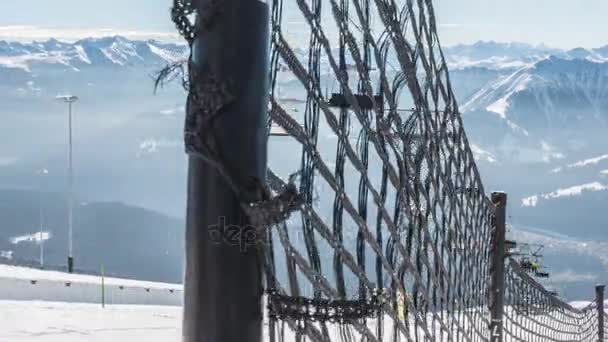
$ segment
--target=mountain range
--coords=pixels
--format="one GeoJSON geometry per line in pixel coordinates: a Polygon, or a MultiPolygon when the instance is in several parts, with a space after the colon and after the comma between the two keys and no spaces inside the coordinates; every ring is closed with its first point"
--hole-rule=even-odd
{"type": "MultiPolygon", "coordinates": [[[[0,41],[0,114],[4,120],[0,128],[0,187],[12,191],[40,191],[44,193],[66,193],[66,174],[67,106],[54,100],[57,94],[74,93],[81,99],[74,105],[74,149],[76,193],[84,200],[96,203],[120,202],[180,221],[185,214],[186,160],[181,142],[185,93],[177,81],[154,93],[154,77],[164,65],[187,58],[188,47],[181,43],[130,40],[122,37],[108,37],[66,42],[55,40],[28,43],[0,41]],[[39,172],[42,168],[49,171],[43,177],[39,172]]],[[[608,242],[607,219],[602,213],[608,199],[608,141],[605,137],[608,126],[608,47],[561,49],[517,43],[479,42],[474,44],[446,47],[444,51],[450,70],[450,78],[487,191],[502,189],[509,193],[509,219],[513,233],[547,245],[546,263],[561,275],[562,290],[573,299],[584,299],[583,289],[590,283],[589,277],[576,277],[577,273],[587,274],[600,264],[599,276],[607,275],[608,257],[579,247],[608,242]],[[561,264],[559,257],[566,249],[573,260],[561,264]]],[[[269,148],[270,164],[285,175],[297,170],[299,163],[293,150],[297,145],[271,140],[269,148]]],[[[303,94],[289,73],[279,73],[279,96],[301,115],[303,94]]],[[[332,90],[332,77],[322,65],[324,89],[332,90]]],[[[336,143],[320,133],[321,143],[331,147],[336,143]]],[[[308,50],[300,49],[295,52],[302,61],[306,61],[308,50]]],[[[11,237],[32,233],[24,230],[11,233],[11,237]]]]}
{"type": "MultiPolygon", "coordinates": [[[[156,212],[116,202],[92,202],[77,200],[74,213],[73,239],[75,267],[78,272],[97,273],[103,266],[111,275],[130,278],[177,283],[182,281],[183,274],[184,222],[156,212]]],[[[39,266],[42,241],[43,267],[52,269],[57,268],[65,270],[68,249],[67,240],[67,203],[63,194],[35,191],[13,190],[0,190],[0,215],[2,222],[0,232],[0,262],[39,266]]]]}

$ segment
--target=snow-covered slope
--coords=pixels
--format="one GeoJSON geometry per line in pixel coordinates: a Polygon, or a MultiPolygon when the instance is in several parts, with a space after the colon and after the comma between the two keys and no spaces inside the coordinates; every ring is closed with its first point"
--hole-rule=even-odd
{"type": "Polygon", "coordinates": [[[491,41],[480,41],[473,44],[461,44],[445,48],[445,51],[450,69],[458,69],[474,67],[481,67],[498,70],[518,68],[531,65],[537,61],[547,57],[552,54],[561,53],[561,50],[549,48],[541,45],[537,46],[521,43],[503,43],[491,41]]]}
{"type": "MultiPolygon", "coordinates": [[[[550,171],[553,173],[558,173],[572,170],[583,169],[599,165],[600,167],[605,165],[608,166],[608,154],[604,154],[596,157],[589,158],[571,163],[567,165],[558,167],[550,171]]],[[[601,170],[599,174],[604,174],[605,170],[601,170]]]]}
{"type": "Polygon", "coordinates": [[[495,114],[506,120],[510,120],[527,130],[554,129],[559,129],[569,124],[577,124],[583,122],[594,122],[605,124],[608,119],[608,63],[598,63],[585,60],[569,60],[552,57],[519,69],[488,84],[483,87],[466,101],[461,108],[465,112],[484,110],[495,114]]]}
{"type": "Polygon", "coordinates": [[[513,69],[530,66],[539,61],[553,56],[558,58],[570,60],[575,59],[586,60],[594,62],[603,62],[608,61],[608,46],[593,49],[575,48],[567,50],[552,48],[542,45],[533,45],[515,42],[505,43],[490,41],[479,41],[472,44],[460,44],[444,48],[448,63],[451,70],[474,67],[482,67],[497,70],[504,70],[513,69]]]}
{"type": "Polygon", "coordinates": [[[28,301],[0,301],[0,341],[5,342],[131,342],[139,341],[154,342],[180,341],[181,335],[181,322],[182,308],[177,306],[148,306],[126,305],[110,305],[103,308],[98,304],[86,304],[28,301]]]}
{"type": "MultiPolygon", "coordinates": [[[[96,276],[83,274],[72,274],[63,272],[22,267],[0,264],[0,278],[15,279],[24,280],[70,282],[74,284],[100,284],[100,276],[96,276]]],[[[119,278],[105,277],[105,284],[109,286],[121,286],[168,290],[181,290],[182,286],[178,284],[145,281],[119,278]]]]}
{"type": "Polygon", "coordinates": [[[593,182],[584,184],[572,186],[565,188],[558,189],[552,192],[538,195],[533,195],[522,199],[522,206],[529,207],[533,207],[537,205],[539,201],[546,200],[556,199],[566,197],[580,196],[585,192],[591,192],[604,191],[608,190],[608,185],[603,184],[599,182],[593,182]]]}
{"type": "Polygon", "coordinates": [[[30,268],[0,265],[0,300],[33,300],[56,301],[78,303],[99,303],[103,301],[108,304],[166,305],[181,305],[182,299],[182,286],[177,284],[171,284],[115,278],[104,278],[97,276],[40,270],[30,268]]]}

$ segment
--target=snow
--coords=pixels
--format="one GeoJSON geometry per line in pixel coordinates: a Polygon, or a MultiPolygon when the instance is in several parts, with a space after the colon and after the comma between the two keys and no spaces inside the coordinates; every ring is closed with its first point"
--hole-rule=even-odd
{"type": "MultiPolygon", "coordinates": [[[[0,332],[0,341],[19,342],[128,342],[136,341],[155,342],[181,341],[182,307],[170,307],[122,305],[109,305],[104,308],[96,304],[74,304],[55,302],[21,301],[0,301],[0,321],[2,325],[0,332]]],[[[339,324],[327,323],[330,340],[341,341],[339,324]]],[[[440,337],[439,330],[432,331],[437,327],[430,313],[426,318],[428,330],[440,337]]],[[[295,341],[295,334],[287,325],[284,332],[286,341],[295,341]]],[[[391,331],[393,320],[386,315],[383,321],[385,331],[391,331]]],[[[466,315],[459,320],[464,329],[470,328],[472,324],[466,315]]],[[[269,333],[267,319],[263,323],[263,339],[267,341],[269,333]]],[[[372,332],[376,330],[376,320],[369,320],[366,325],[372,332]]],[[[411,336],[406,340],[413,340],[414,331],[418,330],[418,336],[423,335],[422,328],[411,329],[411,336]]],[[[386,333],[382,341],[390,341],[394,339],[391,333],[386,333]]],[[[353,330],[353,340],[361,340],[360,334],[353,330]]],[[[413,317],[405,324],[414,327],[413,317]]],[[[314,324],[318,330],[318,324],[314,324]]]]}
{"type": "Polygon", "coordinates": [[[104,302],[110,304],[145,305],[182,305],[182,286],[178,284],[170,284],[115,278],[101,278],[100,276],[75,274],[4,265],[0,265],[0,300],[41,301],[49,301],[79,303],[101,303],[103,294],[104,302]]]}
{"type": "Polygon", "coordinates": [[[506,119],[506,112],[510,104],[509,103],[506,97],[504,97],[493,103],[485,109],[487,110],[498,114],[502,117],[500,118],[506,119]]]}
{"type": "MultiPolygon", "coordinates": [[[[572,301],[574,302],[570,302],[569,305],[580,310],[592,305],[595,307],[594,302],[588,301],[572,301]]],[[[608,307],[608,300],[605,300],[604,302],[604,306],[607,307],[608,307]]]]}
{"type": "Polygon", "coordinates": [[[0,320],[2,327],[0,331],[0,341],[5,342],[129,342],[135,341],[158,342],[181,341],[181,322],[182,308],[177,306],[147,306],[125,305],[109,305],[104,308],[97,304],[83,304],[52,302],[24,301],[0,301],[0,320]]]}
{"type": "Polygon", "coordinates": [[[7,251],[4,250],[0,251],[0,258],[11,260],[13,259],[13,255],[14,251],[7,251]]]}
{"type": "Polygon", "coordinates": [[[109,63],[121,66],[131,65],[148,61],[144,60],[150,57],[153,63],[158,63],[160,58],[162,63],[176,61],[187,57],[187,45],[175,43],[164,44],[158,41],[132,41],[120,36],[99,38],[87,38],[74,43],[62,42],[52,39],[42,42],[26,43],[8,42],[0,41],[2,48],[2,53],[0,57],[0,68],[21,69],[27,72],[31,72],[34,66],[40,66],[58,64],[64,65],[78,72],[80,70],[75,66],[90,65],[101,63],[109,63]],[[148,48],[151,53],[138,54],[148,48]]]}
{"type": "MultiPolygon", "coordinates": [[[[565,168],[571,169],[572,168],[578,168],[585,167],[591,165],[595,165],[601,162],[601,161],[608,160],[608,154],[605,154],[600,156],[583,160],[567,165],[565,168]]],[[[553,170],[556,173],[562,171],[564,168],[560,167],[553,170]]]]}
{"type": "Polygon", "coordinates": [[[478,146],[474,144],[471,144],[470,146],[473,153],[475,159],[478,160],[482,160],[486,161],[490,163],[497,163],[497,159],[496,159],[495,155],[490,152],[484,150],[478,146]]]}
{"type": "MultiPolygon", "coordinates": [[[[92,284],[100,284],[100,277],[98,276],[79,274],[72,274],[56,271],[52,271],[6,265],[0,265],[0,277],[4,278],[26,280],[45,280],[65,282],[92,284]]],[[[136,287],[144,287],[152,289],[166,289],[181,290],[182,286],[178,284],[174,284],[154,282],[126,279],[106,277],[105,280],[105,285],[136,287]]]]}
{"type": "Polygon", "coordinates": [[[92,64],[92,63],[88,56],[81,45],[76,45],[75,48],[75,50],[79,58],[84,62],[88,64],[92,64]]]}
{"type": "Polygon", "coordinates": [[[566,158],[564,154],[559,152],[555,152],[555,148],[545,141],[541,139],[541,150],[543,151],[543,155],[542,160],[547,163],[554,159],[562,159],[566,158]]]}
{"type": "Polygon", "coordinates": [[[506,120],[507,125],[514,131],[516,132],[520,132],[526,137],[530,135],[528,131],[516,124],[510,120],[506,120]]]}
{"type": "Polygon", "coordinates": [[[578,185],[567,188],[559,189],[555,191],[548,193],[540,195],[535,195],[528,197],[522,199],[522,206],[527,207],[533,207],[537,205],[540,199],[553,199],[557,198],[577,196],[581,195],[584,191],[601,191],[608,190],[608,185],[605,185],[598,182],[585,183],[587,184],[578,185]]]}
{"type": "Polygon", "coordinates": [[[19,244],[22,242],[34,242],[38,243],[41,241],[45,241],[49,239],[50,239],[50,232],[37,232],[30,234],[11,238],[10,241],[13,244],[19,244]]]}
{"type": "Polygon", "coordinates": [[[483,59],[473,59],[467,56],[453,55],[447,58],[448,67],[452,70],[460,70],[473,67],[479,67],[497,70],[511,69],[527,67],[533,65],[533,62],[529,62],[512,58],[495,56],[483,59]]]}
{"type": "Polygon", "coordinates": [[[124,64],[125,63],[118,58],[120,57],[115,56],[116,52],[114,49],[110,48],[105,48],[101,49],[102,52],[108,60],[109,59],[113,64],[117,64],[123,66],[124,64]]]}
{"type": "Polygon", "coordinates": [[[151,52],[157,55],[163,59],[170,63],[179,61],[180,60],[185,58],[185,56],[181,54],[176,53],[172,53],[169,51],[161,49],[154,45],[148,43],[148,47],[149,47],[151,52]]]}
{"type": "Polygon", "coordinates": [[[608,175],[608,169],[600,171],[600,174],[603,175],[608,175]]]}
{"type": "Polygon", "coordinates": [[[537,204],[539,199],[537,195],[535,195],[522,199],[522,206],[529,207],[535,207],[537,204]]]}
{"type": "Polygon", "coordinates": [[[79,70],[69,64],[69,58],[61,52],[55,51],[50,52],[25,54],[16,56],[0,56],[0,67],[14,68],[21,69],[27,72],[31,72],[30,65],[37,63],[58,64],[67,66],[76,71],[79,70]]]}
{"type": "MultiPolygon", "coordinates": [[[[136,341],[155,342],[182,341],[182,308],[166,306],[109,305],[104,308],[95,304],[75,304],[55,302],[23,301],[0,301],[0,320],[2,324],[0,331],[0,341],[17,342],[128,342],[136,341]]],[[[447,334],[441,333],[432,314],[426,316],[426,330],[435,336],[435,341],[449,341],[447,334]]],[[[382,341],[393,341],[395,338],[391,332],[394,323],[391,317],[385,316],[383,323],[385,333],[382,341]]],[[[326,323],[330,340],[335,341],[341,340],[341,331],[338,324],[326,323]]],[[[469,314],[459,316],[458,324],[465,330],[470,330],[475,326],[479,327],[478,322],[472,322],[469,314]]],[[[410,329],[410,336],[399,335],[405,340],[412,340],[417,336],[425,336],[421,327],[410,329]]],[[[284,331],[284,341],[296,341],[296,336],[287,324],[284,331]]],[[[269,330],[268,321],[263,321],[263,340],[268,340],[269,330]]],[[[377,321],[373,319],[367,322],[368,329],[373,333],[377,328],[377,321]]],[[[591,302],[572,302],[577,307],[586,307],[591,302]]],[[[360,333],[353,329],[353,340],[361,340],[360,333]]],[[[412,317],[405,324],[409,327],[416,326],[412,317]]],[[[438,317],[444,317],[444,313],[440,313],[438,317]]],[[[312,324],[319,330],[318,324],[312,324]]],[[[506,310],[512,310],[507,305],[506,310]]]]}
{"type": "Polygon", "coordinates": [[[14,57],[12,56],[7,57],[5,56],[1,56],[0,59],[0,66],[5,67],[11,69],[21,69],[27,72],[31,71],[30,70],[26,62],[26,59],[21,56],[14,57]]]}
{"type": "Polygon", "coordinates": [[[531,67],[524,67],[485,86],[476,93],[461,107],[464,112],[473,111],[484,107],[488,111],[498,114],[501,118],[506,119],[509,105],[510,97],[517,93],[526,89],[532,80],[532,76],[530,72],[531,67]]]}
{"type": "Polygon", "coordinates": [[[149,154],[158,152],[162,148],[177,148],[183,145],[183,142],[176,140],[174,140],[163,138],[158,139],[150,138],[143,141],[139,144],[139,150],[137,153],[137,157],[141,157],[144,154],[149,154]]]}

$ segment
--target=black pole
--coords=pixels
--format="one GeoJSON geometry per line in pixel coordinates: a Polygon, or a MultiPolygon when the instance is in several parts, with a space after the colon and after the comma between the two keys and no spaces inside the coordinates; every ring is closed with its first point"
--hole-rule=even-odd
{"type": "Polygon", "coordinates": [[[596,303],[597,309],[598,329],[598,341],[603,342],[604,340],[604,293],[605,285],[597,285],[595,289],[596,291],[596,303]]]}
{"type": "Polygon", "coordinates": [[[494,205],[494,234],[492,244],[492,267],[490,289],[490,300],[491,320],[490,325],[491,337],[491,342],[503,342],[503,314],[505,281],[505,269],[504,265],[505,259],[506,214],[507,194],[502,192],[493,192],[491,196],[491,200],[494,205]]]}
{"type": "MultiPolygon", "coordinates": [[[[184,303],[183,342],[260,342],[262,333],[262,272],[261,257],[256,247],[235,243],[235,235],[230,243],[223,233],[235,228],[242,233],[249,223],[232,188],[213,165],[200,156],[191,153],[189,161],[184,303]],[[218,238],[219,233],[224,239],[218,238]]],[[[215,106],[218,94],[228,100],[216,114],[209,129],[202,131],[201,135],[213,134],[212,149],[223,157],[226,164],[242,179],[265,180],[267,135],[269,8],[263,0],[233,0],[211,1],[199,0],[197,7],[199,12],[198,31],[193,47],[193,66],[209,81],[209,75],[213,75],[213,81],[202,86],[210,92],[198,94],[206,98],[207,105],[215,106]]]]}

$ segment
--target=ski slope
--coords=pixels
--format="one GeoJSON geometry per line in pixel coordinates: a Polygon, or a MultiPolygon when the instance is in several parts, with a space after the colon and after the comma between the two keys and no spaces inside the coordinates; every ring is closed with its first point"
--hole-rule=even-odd
{"type": "Polygon", "coordinates": [[[103,297],[106,304],[154,305],[160,305],[181,306],[183,293],[181,285],[115,278],[104,278],[102,287],[102,278],[98,276],[68,273],[5,265],[0,265],[0,300],[23,300],[30,301],[35,300],[61,302],[86,303],[101,303],[103,297]]]}
{"type": "Polygon", "coordinates": [[[0,342],[134,342],[138,341],[155,342],[177,342],[181,340],[181,307],[172,306],[128,305],[110,305],[103,308],[98,304],[49,302],[37,301],[0,301],[0,342]]]}

